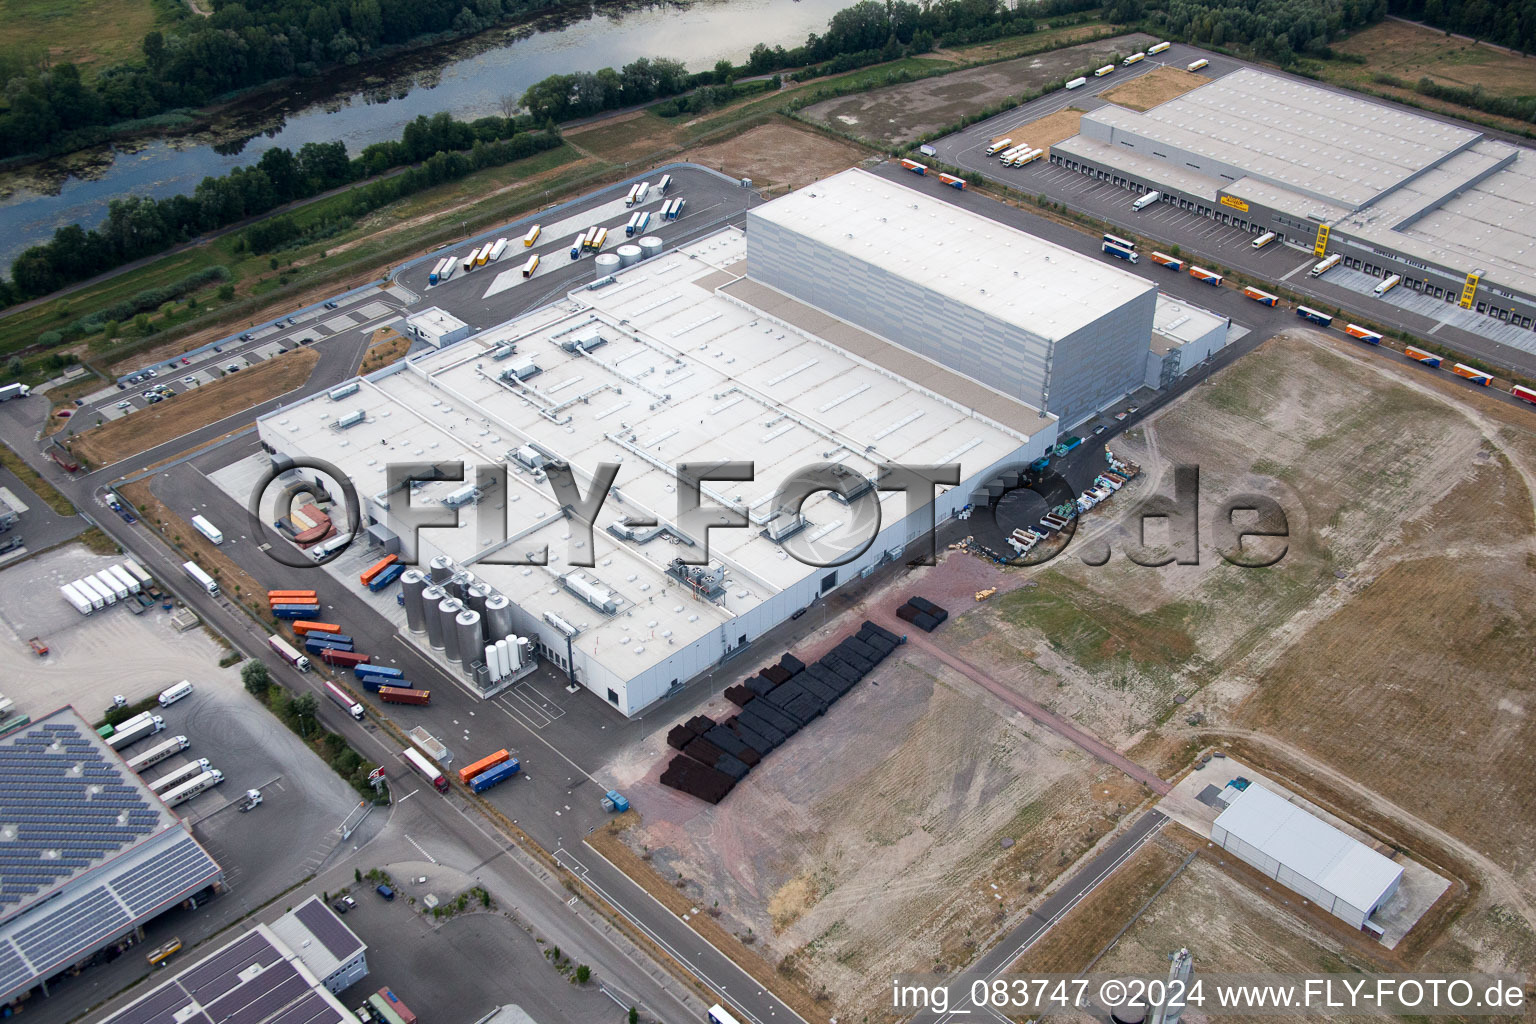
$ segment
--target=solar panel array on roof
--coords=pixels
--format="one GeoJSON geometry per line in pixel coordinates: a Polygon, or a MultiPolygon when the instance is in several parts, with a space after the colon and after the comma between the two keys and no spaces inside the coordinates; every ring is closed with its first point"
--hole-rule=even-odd
{"type": "Polygon", "coordinates": [[[8,991],[26,982],[34,974],[10,941],[0,942],[0,990],[8,991]]]}
{"type": "Polygon", "coordinates": [[[316,898],[312,898],[294,911],[294,916],[315,935],[330,953],[339,961],[346,961],[363,948],[363,944],[324,903],[316,898]]]}
{"type": "Polygon", "coordinates": [[[253,965],[269,966],[281,959],[281,955],[264,936],[257,932],[251,932],[206,960],[182,972],[180,979],[183,985],[200,996],[205,1004],[222,997],[240,985],[239,975],[253,965]]]}
{"type": "Polygon", "coordinates": [[[326,1024],[337,1021],[337,1015],[333,1007],[320,995],[312,991],[303,999],[270,1020],[269,1024],[326,1024]]]}
{"type": "Polygon", "coordinates": [[[153,833],[164,822],[162,810],[149,804],[135,784],[124,779],[122,767],[107,761],[96,738],[87,738],[77,723],[45,721],[0,741],[0,909],[15,907],[153,833]]]}
{"type": "Polygon", "coordinates": [[[201,885],[219,870],[217,865],[192,837],[188,836],[149,861],[112,880],[110,885],[135,916],[145,913],[174,896],[201,885]]]}
{"type": "Polygon", "coordinates": [[[104,940],[127,929],[130,919],[108,888],[104,885],[90,890],[84,897],[73,900],[62,912],[46,914],[41,920],[17,931],[13,939],[24,956],[36,966],[56,964],[66,954],[79,948],[82,940],[93,936],[104,940]]]}
{"type": "Polygon", "coordinates": [[[312,990],[309,984],[292,965],[285,961],[274,965],[217,1001],[203,1002],[210,1016],[223,1024],[252,1024],[263,1021],[312,990]]]}

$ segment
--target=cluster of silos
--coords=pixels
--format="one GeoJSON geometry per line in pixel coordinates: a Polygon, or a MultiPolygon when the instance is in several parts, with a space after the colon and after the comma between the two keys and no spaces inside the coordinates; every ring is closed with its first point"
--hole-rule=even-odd
{"type": "Polygon", "coordinates": [[[514,675],[524,667],[530,656],[529,646],[530,642],[528,638],[510,634],[493,642],[485,644],[483,649],[484,661],[489,677],[494,682],[514,675]]]}
{"type": "Polygon", "coordinates": [[[516,636],[510,601],[476,578],[473,572],[457,570],[446,556],[432,558],[425,573],[417,569],[407,570],[401,577],[407,626],[412,633],[425,635],[431,649],[442,652],[447,661],[461,665],[466,674],[473,675],[477,664],[483,664],[493,682],[516,674],[530,658],[529,638],[516,636]]]}

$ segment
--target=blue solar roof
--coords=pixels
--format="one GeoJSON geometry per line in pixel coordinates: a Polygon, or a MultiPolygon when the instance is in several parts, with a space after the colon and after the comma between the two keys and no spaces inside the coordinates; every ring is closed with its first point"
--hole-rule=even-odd
{"type": "Polygon", "coordinates": [[[154,833],[167,821],[163,808],[150,802],[137,780],[125,776],[125,769],[94,734],[87,736],[84,723],[72,716],[73,721],[42,721],[0,741],[0,911],[11,911],[95,864],[154,833]]]}

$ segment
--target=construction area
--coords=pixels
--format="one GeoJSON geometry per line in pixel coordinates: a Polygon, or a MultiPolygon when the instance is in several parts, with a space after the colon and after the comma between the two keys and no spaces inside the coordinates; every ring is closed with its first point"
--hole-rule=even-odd
{"type": "MultiPolygon", "coordinates": [[[[1235,770],[1249,771],[1404,868],[1402,889],[1377,917],[1390,931],[1381,941],[1325,914],[1218,848],[1176,817],[1025,957],[1031,970],[1163,969],[1167,954],[1187,944],[1204,970],[1338,970],[1340,965],[1504,970],[1527,962],[1536,944],[1518,888],[1529,883],[1532,789],[1529,688],[1518,666],[1532,644],[1532,483],[1536,434],[1526,412],[1453,391],[1422,371],[1388,365],[1324,336],[1300,330],[1280,335],[1116,441],[1116,451],[1145,468],[1120,501],[1086,516],[1068,550],[1049,565],[1002,572],[956,550],[862,599],[792,653],[808,662],[878,610],[916,589],[952,609],[934,643],[992,679],[992,693],[916,642],[902,648],[715,807],[659,785],[664,760],[635,749],[610,768],[644,815],[622,833],[632,874],[654,891],[677,888],[772,969],[818,997],[817,1012],[866,1013],[859,980],[899,969],[953,970],[976,954],[983,939],[1023,917],[1081,857],[1143,807],[1150,790],[1067,733],[1017,709],[1040,706],[1161,777],[1220,787],[1235,770]],[[1171,492],[1175,465],[1199,465],[1201,564],[1142,567],[1125,558],[1137,502],[1171,492]],[[1211,517],[1229,496],[1265,494],[1285,512],[1287,538],[1248,538],[1245,553],[1285,556],[1269,568],[1239,568],[1222,560],[1211,517]],[[1434,776],[1413,767],[1430,747],[1438,751],[1434,776]],[[1198,756],[1212,742],[1244,762],[1198,756]]],[[[1167,525],[1147,528],[1147,548],[1186,551],[1167,525]]],[[[720,699],[704,711],[717,719],[734,709],[720,699]]]]}
{"type": "Polygon", "coordinates": [[[800,117],[859,137],[883,148],[942,130],[981,110],[1015,102],[1020,95],[1038,91],[1052,83],[1070,79],[1156,42],[1155,38],[1138,32],[983,66],[935,77],[823,101],[804,108],[800,117]]]}

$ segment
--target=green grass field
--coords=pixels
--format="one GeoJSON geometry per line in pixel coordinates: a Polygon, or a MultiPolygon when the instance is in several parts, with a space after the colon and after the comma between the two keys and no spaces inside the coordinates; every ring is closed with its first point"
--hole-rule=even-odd
{"type": "Polygon", "coordinates": [[[47,53],[50,63],[72,62],[80,66],[87,78],[104,67],[140,57],[142,39],[152,29],[166,20],[159,15],[153,0],[0,0],[0,17],[5,25],[4,47],[25,52],[47,53]]]}

